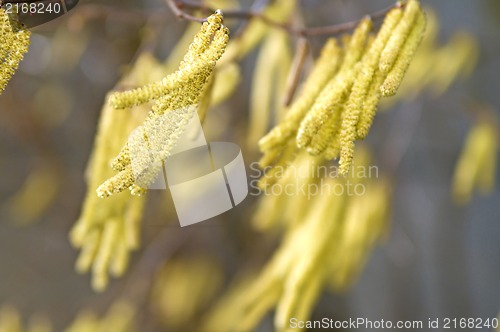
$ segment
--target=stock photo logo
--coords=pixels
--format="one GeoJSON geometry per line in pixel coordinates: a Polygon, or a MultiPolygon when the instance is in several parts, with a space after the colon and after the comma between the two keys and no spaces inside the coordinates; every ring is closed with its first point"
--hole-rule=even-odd
{"type": "Polygon", "coordinates": [[[170,190],[178,217],[182,227],[201,222],[221,214],[233,208],[243,201],[248,194],[247,176],[241,150],[238,145],[228,142],[213,142],[207,143],[202,128],[201,123],[196,111],[196,106],[189,106],[166,113],[135,129],[129,136],[128,143],[131,164],[136,184],[144,188],[155,190],[170,190]]]}
{"type": "Polygon", "coordinates": [[[79,0],[33,0],[29,1],[23,0],[0,0],[0,7],[4,9],[7,14],[8,14],[12,24],[21,24],[26,28],[31,28],[46,23],[66,14],[78,4],[79,0]]]}

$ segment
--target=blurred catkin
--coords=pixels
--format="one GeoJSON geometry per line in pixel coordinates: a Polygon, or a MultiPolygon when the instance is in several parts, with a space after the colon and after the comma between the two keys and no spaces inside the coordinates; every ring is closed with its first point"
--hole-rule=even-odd
{"type": "Polygon", "coordinates": [[[80,312],[74,320],[63,332],[107,332],[111,331],[116,332],[131,332],[137,330],[134,328],[135,308],[130,303],[124,300],[115,301],[105,314],[105,315],[100,318],[96,317],[92,312],[86,311],[80,312]]]}
{"type": "Polygon", "coordinates": [[[196,328],[193,324],[193,317],[197,317],[208,305],[216,293],[220,290],[223,280],[223,275],[220,264],[210,256],[203,255],[196,257],[185,257],[168,261],[158,272],[155,277],[151,295],[153,307],[156,314],[165,327],[169,329],[196,330],[196,328]]]}
{"type": "Polygon", "coordinates": [[[41,215],[47,211],[54,202],[57,196],[61,182],[59,168],[52,164],[42,164],[37,167],[29,174],[24,183],[13,196],[8,199],[4,204],[8,209],[13,218],[19,224],[28,224],[38,220],[41,215]]]}
{"type": "MultiPolygon", "coordinates": [[[[105,180],[113,175],[113,171],[109,166],[110,161],[120,150],[132,129],[141,123],[147,115],[147,108],[116,110],[105,104],[102,109],[94,147],[87,167],[86,178],[88,189],[79,218],[71,230],[70,239],[72,244],[81,251],[76,263],[76,270],[82,274],[92,270],[92,284],[94,289],[100,291],[104,290],[108,282],[108,273],[118,277],[125,272],[130,252],[138,248],[140,241],[140,225],[145,198],[134,196],[128,193],[105,200],[101,199],[95,195],[95,188],[105,180]]],[[[135,63],[118,85],[142,85],[157,79],[157,75],[164,71],[163,67],[149,52],[140,55],[135,63]]]]}
{"type": "Polygon", "coordinates": [[[249,148],[253,149],[261,137],[266,133],[269,128],[272,118],[278,118],[281,111],[281,102],[286,82],[286,75],[291,64],[291,58],[289,40],[289,35],[285,32],[278,30],[273,30],[267,35],[262,44],[257,60],[256,66],[253,75],[250,103],[250,116],[249,131],[247,140],[247,144],[249,148]]]}
{"type": "Polygon", "coordinates": [[[494,189],[496,171],[498,147],[498,129],[495,122],[488,119],[481,119],[470,131],[467,137],[465,144],[455,168],[453,179],[452,195],[457,204],[467,204],[471,199],[473,192],[477,189],[484,194],[490,193],[494,189]]]}
{"type": "Polygon", "coordinates": [[[284,230],[283,240],[271,259],[257,276],[241,283],[236,282],[232,289],[209,314],[202,331],[212,331],[217,327],[217,331],[253,331],[261,319],[275,307],[274,325],[277,331],[290,331],[289,319],[307,320],[324,288],[333,283],[336,290],[346,288],[355,280],[372,248],[386,234],[390,193],[388,183],[383,179],[377,179],[378,173],[371,174],[369,170],[370,159],[368,151],[361,147],[357,150],[353,170],[345,177],[339,177],[336,172],[325,172],[324,167],[330,168],[319,159],[310,162],[306,153],[296,156],[301,164],[301,171],[288,168],[279,182],[279,186],[311,184],[305,187],[307,193],[303,195],[283,191],[279,194],[268,192],[264,193],[254,220],[259,228],[266,230],[272,225],[262,223],[265,219],[276,218],[284,230]],[[295,205],[299,205],[304,209],[302,217],[297,218],[292,214],[285,213],[295,205]],[[357,195],[347,191],[350,186],[357,186],[364,189],[357,195]],[[278,205],[275,198],[281,198],[278,205]]]}
{"type": "Polygon", "coordinates": [[[52,332],[53,330],[51,322],[44,316],[40,315],[34,315],[30,317],[28,324],[23,324],[20,313],[14,307],[8,306],[2,306],[0,309],[0,331],[3,332],[52,332]]]}

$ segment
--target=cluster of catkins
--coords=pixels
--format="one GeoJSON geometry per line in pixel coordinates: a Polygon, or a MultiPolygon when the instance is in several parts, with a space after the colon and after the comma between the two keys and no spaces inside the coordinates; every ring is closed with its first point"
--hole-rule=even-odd
{"type": "Polygon", "coordinates": [[[210,80],[216,64],[224,52],[229,38],[229,31],[222,23],[222,13],[218,11],[208,18],[195,38],[177,71],[160,81],[130,91],[118,92],[110,96],[109,103],[114,109],[122,109],[154,101],[153,107],[141,128],[149,134],[146,140],[155,152],[154,159],[134,160],[136,168],[133,169],[130,154],[130,147],[126,144],[117,157],[112,161],[111,166],[118,174],[104,182],[97,190],[98,197],[106,197],[129,188],[133,194],[140,194],[144,191],[135,186],[137,177],[141,176],[141,183],[147,182],[152,183],[155,179],[158,170],[154,166],[156,162],[167,158],[200,103],[205,90],[210,80]]]}
{"type": "MultiPolygon", "coordinates": [[[[400,4],[388,13],[377,35],[372,34],[372,20],[368,17],[362,20],[352,35],[344,37],[341,47],[336,39],[331,39],[326,43],[318,60],[303,87],[302,92],[287,112],[286,118],[260,140],[259,145],[264,155],[261,161],[261,166],[266,168],[271,165],[285,167],[294,159],[298,150],[306,150],[309,154],[329,160],[339,158],[339,173],[344,175],[349,172],[353,159],[355,141],[366,137],[372,123],[380,98],[394,95],[399,86],[425,31],[426,19],[418,1],[411,0],[404,4],[400,4]]],[[[268,175],[262,186],[272,184],[272,176],[268,175]]]]}
{"type": "Polygon", "coordinates": [[[356,170],[345,177],[320,177],[325,169],[306,153],[299,154],[294,165],[301,169],[288,168],[280,183],[283,188],[296,188],[294,193],[272,194],[271,187],[268,196],[264,194],[252,222],[263,231],[284,229],[283,240],[270,259],[258,274],[242,281],[237,280],[222,299],[209,314],[208,318],[201,331],[254,331],[261,320],[273,310],[275,331],[286,332],[300,330],[290,327],[290,319],[295,318],[301,322],[309,319],[324,290],[330,287],[337,291],[345,290],[356,281],[373,247],[383,240],[388,226],[390,199],[390,186],[386,179],[370,179],[369,168],[371,161],[369,151],[361,146],[356,151],[356,170]],[[364,187],[362,195],[349,194],[347,187],[364,187]],[[315,192],[297,190],[301,188],[317,188],[315,192]]]}
{"type": "Polygon", "coordinates": [[[0,94],[2,93],[10,79],[14,74],[18,67],[20,62],[23,58],[24,54],[28,51],[28,47],[30,42],[30,32],[24,28],[20,23],[15,20],[15,17],[10,17],[3,8],[0,8],[0,34],[1,38],[0,43],[0,94]]]}

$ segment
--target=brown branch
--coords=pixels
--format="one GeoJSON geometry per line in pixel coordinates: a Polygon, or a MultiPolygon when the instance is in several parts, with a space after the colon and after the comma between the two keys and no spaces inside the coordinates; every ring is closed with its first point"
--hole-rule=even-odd
{"type": "Polygon", "coordinates": [[[283,100],[283,104],[286,108],[290,105],[295,93],[300,80],[305,61],[309,52],[309,43],[306,38],[301,37],[297,42],[296,50],[293,64],[287,79],[286,86],[285,94],[283,100]]]}
{"type": "MultiPolygon", "coordinates": [[[[248,11],[236,9],[237,10],[224,10],[223,13],[225,18],[230,18],[246,20],[254,19],[258,19],[271,26],[282,29],[291,34],[302,36],[334,35],[346,32],[352,30],[359,24],[360,20],[353,21],[344,23],[320,27],[304,28],[297,28],[285,23],[280,23],[269,18],[262,14],[262,12],[248,11]]],[[[200,3],[189,0],[165,0],[176,16],[186,19],[201,22],[205,20],[190,15],[185,12],[184,9],[195,10],[199,10],[205,13],[211,13],[215,12],[215,9],[200,3]]],[[[377,20],[383,18],[391,10],[395,8],[403,8],[406,4],[407,0],[404,0],[372,14],[368,16],[373,20],[377,20]]]]}
{"type": "MultiPolygon", "coordinates": [[[[306,36],[329,35],[334,35],[346,32],[351,30],[355,28],[360,23],[361,19],[357,20],[339,24],[337,24],[328,26],[307,28],[299,30],[299,33],[306,36]]],[[[393,5],[381,10],[365,16],[374,20],[378,20],[384,18],[388,12],[395,8],[405,8],[407,1],[399,1],[393,5]]]]}
{"type": "Polygon", "coordinates": [[[178,4],[175,0],[165,0],[168,6],[174,14],[176,16],[179,18],[202,23],[206,21],[206,18],[198,18],[189,14],[188,14],[182,10],[180,8],[178,4]]]}

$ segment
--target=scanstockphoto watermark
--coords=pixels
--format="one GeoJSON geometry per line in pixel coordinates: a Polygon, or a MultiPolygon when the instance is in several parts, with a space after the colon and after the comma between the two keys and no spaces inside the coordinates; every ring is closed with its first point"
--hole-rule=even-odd
{"type": "Polygon", "coordinates": [[[286,167],[282,166],[267,167],[262,170],[257,162],[250,164],[249,185],[249,194],[253,196],[268,195],[285,195],[289,196],[302,195],[310,199],[317,196],[324,195],[336,195],[361,196],[366,193],[366,186],[363,179],[375,179],[379,177],[379,173],[378,166],[372,165],[353,165],[348,176],[345,177],[339,174],[337,165],[309,165],[308,167],[298,166],[292,164],[286,167]],[[266,188],[260,188],[258,184],[261,178],[267,176],[272,168],[272,176],[278,180],[275,184],[266,188]],[[344,180],[333,182],[328,180],[337,178],[344,180]],[[279,180],[287,178],[285,182],[279,180]]]}

